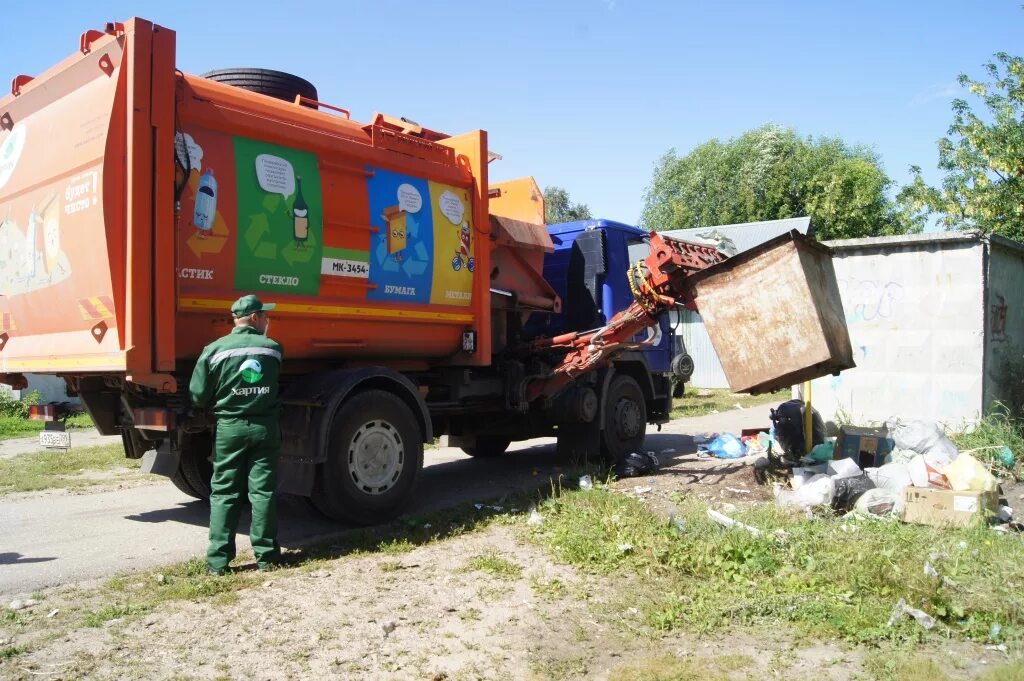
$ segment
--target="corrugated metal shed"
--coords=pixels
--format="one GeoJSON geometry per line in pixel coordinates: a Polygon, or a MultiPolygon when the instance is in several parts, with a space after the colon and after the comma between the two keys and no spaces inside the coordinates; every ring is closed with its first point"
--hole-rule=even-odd
{"type": "Polygon", "coordinates": [[[762,244],[773,238],[793,230],[813,236],[810,220],[809,216],[786,219],[692,228],[662,231],[662,234],[682,240],[700,240],[702,234],[717,232],[730,239],[737,248],[737,252],[741,252],[762,244]]]}
{"type": "MultiPolygon", "coordinates": [[[[681,335],[688,352],[694,360],[694,372],[688,384],[700,388],[729,388],[728,381],[699,314],[688,310],[681,310],[670,315],[676,333],[681,335]]],[[[795,229],[803,234],[813,234],[809,216],[789,219],[672,230],[667,230],[661,233],[681,240],[702,241],[701,235],[716,232],[730,239],[740,253],[795,229]]]]}

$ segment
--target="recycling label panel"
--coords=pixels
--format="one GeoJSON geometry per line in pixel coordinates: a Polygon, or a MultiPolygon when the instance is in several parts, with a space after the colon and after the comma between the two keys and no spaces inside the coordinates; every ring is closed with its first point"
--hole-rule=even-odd
{"type": "Polygon", "coordinates": [[[238,205],[237,258],[235,273],[235,288],[239,290],[314,295],[319,293],[323,243],[323,214],[320,175],[315,154],[236,136],[234,143],[238,205]]]}
{"type": "Polygon", "coordinates": [[[372,237],[369,255],[369,282],[375,286],[367,292],[367,299],[374,300],[426,303],[430,301],[431,283],[433,272],[434,233],[433,218],[429,203],[429,184],[423,179],[376,168],[368,181],[370,224],[381,230],[372,237]]]}
{"type": "Polygon", "coordinates": [[[475,228],[472,221],[472,198],[468,189],[376,167],[366,167],[366,177],[337,176],[321,169],[316,154],[279,145],[194,127],[175,135],[176,162],[186,178],[177,223],[177,276],[182,297],[196,296],[193,304],[203,304],[206,292],[232,289],[238,293],[282,294],[465,307],[471,304],[475,267],[475,228]],[[326,191],[333,222],[325,222],[324,181],[328,184],[326,191]]]}

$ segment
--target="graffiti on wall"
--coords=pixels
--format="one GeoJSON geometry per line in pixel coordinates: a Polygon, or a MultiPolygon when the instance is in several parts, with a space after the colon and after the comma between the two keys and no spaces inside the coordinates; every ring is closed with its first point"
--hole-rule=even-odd
{"type": "Polygon", "coordinates": [[[996,294],[995,301],[991,306],[991,340],[994,342],[1005,342],[1009,339],[1006,332],[1007,324],[1007,316],[1008,308],[1004,296],[996,294]]]}
{"type": "Polygon", "coordinates": [[[846,310],[848,324],[890,319],[906,295],[903,285],[895,281],[860,279],[850,277],[839,282],[842,290],[842,296],[846,310]]]}

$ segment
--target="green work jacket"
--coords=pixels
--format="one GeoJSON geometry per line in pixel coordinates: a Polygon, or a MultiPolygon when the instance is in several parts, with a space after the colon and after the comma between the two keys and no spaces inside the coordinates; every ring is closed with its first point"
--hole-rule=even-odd
{"type": "Polygon", "coordinates": [[[231,333],[206,346],[200,356],[190,382],[191,402],[202,408],[212,408],[217,417],[277,417],[279,408],[278,382],[283,355],[281,345],[250,327],[234,327],[231,333]]]}

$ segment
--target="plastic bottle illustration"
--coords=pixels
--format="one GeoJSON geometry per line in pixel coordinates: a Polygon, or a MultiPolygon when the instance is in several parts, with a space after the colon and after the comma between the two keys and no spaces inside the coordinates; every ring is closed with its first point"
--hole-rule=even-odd
{"type": "Polygon", "coordinates": [[[199,185],[196,195],[193,221],[195,226],[200,230],[200,235],[212,231],[217,209],[217,182],[211,169],[207,169],[200,177],[199,185]]]}
{"type": "Polygon", "coordinates": [[[296,197],[293,204],[293,229],[294,239],[298,247],[301,248],[308,238],[309,232],[309,214],[308,207],[304,199],[302,192],[302,181],[301,177],[297,177],[296,197]]]}

